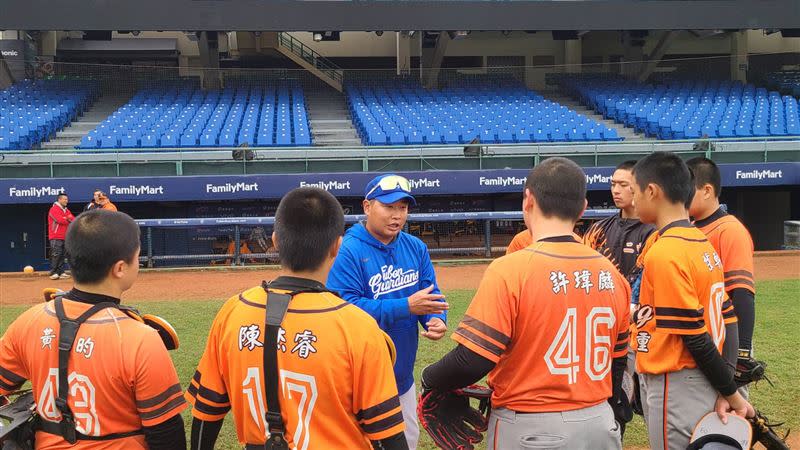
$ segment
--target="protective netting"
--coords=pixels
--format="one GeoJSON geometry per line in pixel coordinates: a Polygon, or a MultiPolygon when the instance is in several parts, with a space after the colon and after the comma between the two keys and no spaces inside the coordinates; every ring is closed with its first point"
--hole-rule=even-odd
{"type": "MultiPolygon", "coordinates": [[[[141,262],[149,267],[190,266],[222,266],[278,263],[278,255],[272,240],[272,218],[249,218],[205,219],[201,225],[197,219],[151,220],[141,221],[142,231],[142,241],[141,262]]],[[[498,213],[433,213],[410,217],[404,230],[425,242],[433,259],[470,258],[486,258],[503,254],[514,236],[526,229],[520,212],[502,212],[498,213]]],[[[575,231],[580,234],[594,220],[612,214],[616,210],[590,210],[576,226],[575,231]]],[[[348,216],[348,228],[364,218],[348,216]]]]}

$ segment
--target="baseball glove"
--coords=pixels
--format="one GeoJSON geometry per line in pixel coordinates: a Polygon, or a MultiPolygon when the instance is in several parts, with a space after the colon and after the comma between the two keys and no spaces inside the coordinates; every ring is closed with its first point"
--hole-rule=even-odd
{"type": "Polygon", "coordinates": [[[739,388],[754,382],[757,382],[763,379],[772,385],[771,381],[766,376],[766,363],[762,361],[758,361],[751,357],[749,351],[744,350],[740,350],[735,369],[735,380],[739,388]]]}
{"type": "Polygon", "coordinates": [[[15,399],[11,401],[7,398],[0,396],[6,403],[0,406],[0,439],[0,448],[11,450],[33,450],[36,424],[38,417],[36,412],[33,393],[29,390],[25,390],[9,394],[15,399]]]}
{"type": "Polygon", "coordinates": [[[44,301],[47,302],[51,301],[56,298],[55,297],[64,293],[63,291],[57,288],[44,288],[42,292],[44,301]]]}
{"type": "Polygon", "coordinates": [[[770,423],[768,419],[760,412],[756,411],[756,417],[748,419],[751,423],[753,431],[752,442],[760,442],[766,450],[790,450],[786,442],[789,432],[788,430],[781,438],[773,429],[783,425],[783,423],[770,423]]]}
{"type": "Polygon", "coordinates": [[[483,433],[488,429],[488,420],[487,415],[490,405],[491,389],[481,386],[473,385],[468,387],[452,391],[429,390],[423,392],[418,403],[418,414],[421,426],[426,430],[439,448],[446,450],[473,450],[475,445],[483,440],[483,433]],[[470,398],[481,400],[478,410],[470,405],[470,398]]]}

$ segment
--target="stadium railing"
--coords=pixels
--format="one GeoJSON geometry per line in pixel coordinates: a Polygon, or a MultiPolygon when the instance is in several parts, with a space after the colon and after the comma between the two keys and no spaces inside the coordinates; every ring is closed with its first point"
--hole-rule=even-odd
{"type": "Polygon", "coordinates": [[[162,176],[234,174],[383,171],[388,170],[438,170],[521,168],[529,167],[550,156],[561,156],[571,158],[583,166],[612,166],[626,159],[636,158],[657,151],[703,155],[721,163],[796,161],[800,151],[800,138],[737,138],[733,139],[621,142],[480,145],[480,151],[465,155],[465,145],[438,146],[301,148],[249,148],[253,153],[254,159],[232,160],[232,152],[236,148],[154,149],[132,151],[80,152],[64,150],[5,151],[0,154],[0,178],[48,178],[68,176],[85,176],[87,169],[96,176],[136,176],[153,175],[162,176]]]}
{"type": "MultiPolygon", "coordinates": [[[[277,254],[271,242],[272,228],[275,222],[274,217],[230,217],[222,218],[141,219],[136,221],[142,230],[142,249],[140,260],[146,267],[217,265],[236,266],[255,263],[266,264],[278,263],[277,254]]],[[[485,258],[504,253],[513,236],[525,229],[521,211],[506,212],[471,212],[410,214],[404,230],[426,242],[432,255],[456,258],[485,258]]],[[[577,227],[584,227],[587,221],[600,219],[618,213],[617,209],[587,209],[577,227]]],[[[348,226],[365,220],[365,215],[345,215],[345,221],[348,226]]]]}

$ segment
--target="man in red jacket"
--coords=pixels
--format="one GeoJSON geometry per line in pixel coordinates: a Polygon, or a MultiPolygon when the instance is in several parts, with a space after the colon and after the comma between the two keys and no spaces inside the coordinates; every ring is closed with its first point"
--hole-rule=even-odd
{"type": "Polygon", "coordinates": [[[68,196],[63,192],[58,195],[57,200],[51,207],[48,214],[48,236],[51,250],[50,257],[51,266],[50,275],[50,279],[64,279],[69,277],[64,270],[65,255],[64,246],[67,229],[70,223],[76,219],[67,207],[68,201],[68,196]]]}

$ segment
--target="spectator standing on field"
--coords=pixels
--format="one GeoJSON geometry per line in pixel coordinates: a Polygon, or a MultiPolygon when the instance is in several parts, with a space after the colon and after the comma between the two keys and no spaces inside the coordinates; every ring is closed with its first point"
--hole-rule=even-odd
{"type": "Polygon", "coordinates": [[[118,211],[117,207],[111,202],[106,193],[101,191],[97,196],[98,200],[97,204],[99,208],[106,210],[114,211],[118,211]]]}
{"type": "Polygon", "coordinates": [[[56,200],[51,207],[48,214],[48,237],[50,245],[50,261],[51,265],[50,276],[51,279],[64,279],[69,277],[65,272],[64,268],[65,258],[65,238],[68,226],[75,218],[71,211],[67,208],[68,202],[68,196],[63,192],[58,195],[56,200]]]}
{"type": "Polygon", "coordinates": [[[93,197],[91,201],[83,208],[83,212],[89,211],[91,210],[99,207],[99,198],[103,191],[99,189],[95,189],[93,192],[93,197]]]}

